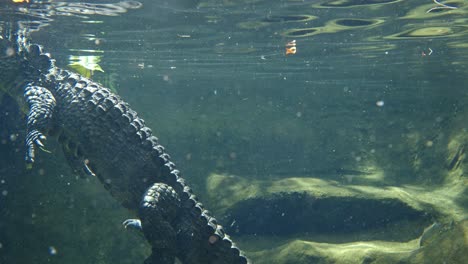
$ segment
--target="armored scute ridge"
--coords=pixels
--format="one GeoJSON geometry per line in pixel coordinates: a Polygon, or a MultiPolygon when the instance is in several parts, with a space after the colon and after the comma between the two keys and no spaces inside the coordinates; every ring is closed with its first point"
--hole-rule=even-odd
{"type": "Polygon", "coordinates": [[[0,76],[3,83],[15,83],[14,89],[24,89],[24,97],[30,109],[27,118],[26,161],[30,166],[35,162],[37,149],[44,146],[47,136],[56,136],[61,144],[68,162],[78,174],[97,176],[107,189],[122,205],[138,214],[139,219],[129,219],[124,222],[125,227],[140,228],[152,247],[152,254],[144,263],[173,264],[176,258],[185,263],[245,263],[249,262],[217,222],[196,198],[186,184],[168,155],[142,119],[118,96],[106,88],[78,74],[58,68],[48,54],[44,53],[39,45],[29,44],[21,32],[8,36],[3,36],[0,40],[0,49],[14,49],[0,64],[0,76]]]}

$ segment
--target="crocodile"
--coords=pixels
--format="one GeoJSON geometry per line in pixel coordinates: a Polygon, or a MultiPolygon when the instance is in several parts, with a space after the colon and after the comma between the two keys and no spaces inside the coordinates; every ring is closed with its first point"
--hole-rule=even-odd
{"type": "Polygon", "coordinates": [[[30,42],[27,30],[2,30],[0,24],[0,85],[3,91],[13,96],[25,106],[27,117],[25,162],[30,169],[36,160],[38,150],[45,149],[46,138],[56,138],[60,144],[67,161],[73,170],[82,177],[96,176],[113,197],[135,214],[139,218],[125,220],[122,225],[140,230],[153,249],[151,255],[145,260],[145,264],[171,264],[178,260],[184,263],[250,263],[250,261],[225,232],[223,228],[197,198],[181,176],[169,156],[152,131],[129,105],[109,89],[96,82],[71,71],[60,68],[49,54],[44,52],[42,46],[30,42]]]}

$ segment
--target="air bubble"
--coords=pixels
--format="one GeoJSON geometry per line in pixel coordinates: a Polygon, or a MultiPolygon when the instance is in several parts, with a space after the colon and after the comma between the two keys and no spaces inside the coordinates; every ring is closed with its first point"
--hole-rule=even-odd
{"type": "Polygon", "coordinates": [[[51,246],[49,246],[49,254],[52,255],[56,255],[57,253],[57,251],[55,247],[51,246]]]}
{"type": "Polygon", "coordinates": [[[10,137],[10,141],[15,141],[16,140],[18,135],[16,134],[11,134],[10,137]]]}
{"type": "Polygon", "coordinates": [[[15,55],[15,50],[12,48],[10,47],[5,50],[5,54],[7,57],[11,57],[11,56],[15,55]]]}

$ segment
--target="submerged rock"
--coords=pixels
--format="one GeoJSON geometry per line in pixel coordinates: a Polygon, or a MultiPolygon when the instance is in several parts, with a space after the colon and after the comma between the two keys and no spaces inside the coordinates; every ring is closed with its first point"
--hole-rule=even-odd
{"type": "Polygon", "coordinates": [[[230,232],[238,237],[238,244],[245,248],[254,263],[444,263],[429,261],[428,255],[437,255],[439,260],[444,256],[454,261],[449,263],[462,263],[463,250],[468,249],[466,240],[467,224],[462,220],[467,217],[466,209],[454,201],[463,196],[465,187],[461,182],[449,183],[437,189],[422,188],[417,186],[392,186],[380,187],[365,185],[344,184],[334,181],[315,178],[296,177],[266,180],[251,180],[233,175],[211,174],[207,181],[208,201],[217,201],[209,207],[216,208],[218,215],[225,214],[223,221],[230,232]],[[456,246],[456,250],[449,249],[456,246]]]}

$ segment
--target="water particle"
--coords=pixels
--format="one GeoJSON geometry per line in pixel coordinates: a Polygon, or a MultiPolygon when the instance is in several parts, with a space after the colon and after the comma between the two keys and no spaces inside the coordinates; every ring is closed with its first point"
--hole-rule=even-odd
{"type": "Polygon", "coordinates": [[[297,112],[296,115],[296,117],[300,118],[301,116],[302,118],[302,113],[301,112],[297,112]]]}
{"type": "Polygon", "coordinates": [[[0,249],[4,248],[3,247],[3,244],[1,242],[0,244],[0,249]]]}
{"type": "Polygon", "coordinates": [[[41,168],[41,169],[38,170],[39,175],[43,176],[45,174],[45,170],[41,168]]]}
{"type": "Polygon", "coordinates": [[[380,107],[384,106],[384,101],[382,100],[378,101],[377,100],[376,104],[379,108],[380,107]]]}
{"type": "Polygon", "coordinates": [[[55,247],[51,246],[49,246],[49,254],[52,255],[56,255],[57,253],[57,251],[55,247]]]}
{"type": "Polygon", "coordinates": [[[12,48],[7,48],[5,52],[5,55],[8,57],[15,55],[15,50],[12,48]]]}
{"type": "Polygon", "coordinates": [[[3,196],[7,196],[8,195],[8,191],[7,190],[3,190],[2,193],[3,196]]]}
{"type": "Polygon", "coordinates": [[[15,141],[16,140],[18,135],[16,134],[11,134],[10,137],[10,141],[15,141]]]}
{"type": "Polygon", "coordinates": [[[218,241],[218,237],[214,235],[211,235],[208,240],[210,244],[213,244],[217,242],[218,241]]]}
{"type": "Polygon", "coordinates": [[[5,184],[5,180],[3,178],[0,182],[1,184],[5,184]]]}

